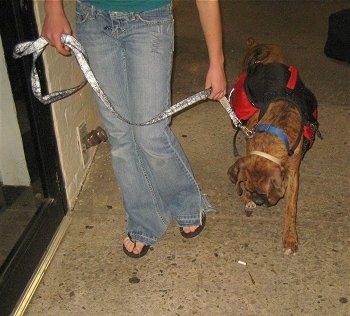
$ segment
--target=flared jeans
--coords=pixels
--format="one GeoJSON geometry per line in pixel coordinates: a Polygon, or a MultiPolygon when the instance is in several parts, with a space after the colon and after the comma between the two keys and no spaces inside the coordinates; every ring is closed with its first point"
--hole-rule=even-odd
{"type": "MultiPolygon", "coordinates": [[[[100,10],[86,3],[78,1],[76,16],[78,38],[86,50],[92,71],[117,112],[132,122],[145,122],[170,106],[171,102],[171,79],[174,45],[174,24],[171,5],[141,13],[127,12],[115,12],[100,10]]],[[[120,120],[96,97],[98,108],[111,145],[111,156],[113,168],[122,193],[123,205],[127,218],[127,230],[133,239],[153,246],[164,233],[173,218],[181,227],[201,224],[202,212],[211,211],[211,206],[201,192],[196,182],[187,159],[180,145],[169,127],[170,118],[149,126],[139,126],[131,125],[120,120]]]]}

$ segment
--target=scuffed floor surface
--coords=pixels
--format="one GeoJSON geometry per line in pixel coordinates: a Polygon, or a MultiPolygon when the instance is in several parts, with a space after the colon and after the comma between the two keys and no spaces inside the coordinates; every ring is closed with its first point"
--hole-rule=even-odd
{"type": "MultiPolygon", "coordinates": [[[[173,224],[153,250],[140,260],[130,259],[123,254],[121,246],[125,233],[125,219],[120,198],[120,192],[110,165],[109,144],[100,145],[81,193],[72,214],[72,222],[51,264],[26,311],[27,316],[46,315],[233,315],[350,315],[350,174],[349,170],[350,138],[349,126],[350,112],[350,65],[334,61],[324,56],[323,49],[327,34],[329,14],[348,7],[348,1],[227,1],[222,1],[227,77],[231,83],[237,76],[246,38],[253,35],[260,41],[279,44],[292,64],[298,67],[305,83],[317,96],[319,103],[319,118],[323,140],[318,139],[302,163],[297,225],[300,241],[299,250],[295,256],[284,256],[281,241],[283,213],[283,201],[273,208],[260,208],[249,218],[243,214],[243,202],[236,194],[226,174],[228,168],[234,161],[232,150],[232,129],[228,116],[217,102],[204,102],[178,115],[173,121],[173,129],[179,138],[188,156],[199,184],[218,212],[208,214],[206,228],[198,238],[187,240],[182,238],[177,227],[173,224]]],[[[193,1],[176,1],[177,41],[174,74],[174,102],[182,99],[203,88],[207,56],[193,1]]],[[[239,152],[244,154],[244,139],[241,134],[238,140],[239,152]]]]}

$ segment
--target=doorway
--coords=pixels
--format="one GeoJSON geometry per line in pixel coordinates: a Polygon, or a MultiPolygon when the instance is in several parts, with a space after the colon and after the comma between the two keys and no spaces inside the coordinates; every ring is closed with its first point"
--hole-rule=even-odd
{"type": "MultiPolygon", "coordinates": [[[[0,58],[2,83],[0,99],[1,106],[7,110],[0,110],[1,117],[0,126],[1,132],[0,153],[0,310],[2,315],[9,315],[17,303],[66,213],[66,203],[64,193],[59,188],[63,188],[50,106],[42,104],[33,97],[30,84],[31,57],[18,60],[12,59],[12,52],[15,44],[25,41],[37,39],[38,35],[32,0],[8,0],[1,2],[0,18],[2,51],[0,58]],[[3,82],[8,82],[8,90],[3,82]]],[[[42,61],[38,60],[37,67],[43,89],[45,89],[45,71],[42,61]]]]}

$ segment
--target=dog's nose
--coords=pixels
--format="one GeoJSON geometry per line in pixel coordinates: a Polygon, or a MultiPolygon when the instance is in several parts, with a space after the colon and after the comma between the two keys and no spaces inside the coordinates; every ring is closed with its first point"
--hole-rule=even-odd
{"type": "Polygon", "coordinates": [[[270,202],[269,202],[266,194],[260,194],[256,192],[253,192],[252,194],[252,198],[255,203],[260,206],[267,206],[267,207],[271,206],[270,202]]]}

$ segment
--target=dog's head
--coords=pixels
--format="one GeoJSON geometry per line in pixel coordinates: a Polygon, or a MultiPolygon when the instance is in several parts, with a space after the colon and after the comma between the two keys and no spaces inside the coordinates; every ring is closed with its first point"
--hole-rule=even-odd
{"type": "Polygon", "coordinates": [[[229,168],[228,173],[231,180],[236,186],[237,193],[242,196],[243,190],[256,205],[273,206],[284,196],[286,187],[285,172],[283,167],[275,163],[259,157],[248,156],[240,158],[229,168]]]}
{"type": "Polygon", "coordinates": [[[243,60],[242,65],[242,70],[244,71],[251,65],[257,63],[264,63],[264,64],[277,62],[276,63],[288,64],[287,62],[281,51],[281,50],[278,46],[270,44],[261,44],[256,42],[252,37],[247,40],[247,47],[248,49],[243,60]]]}

